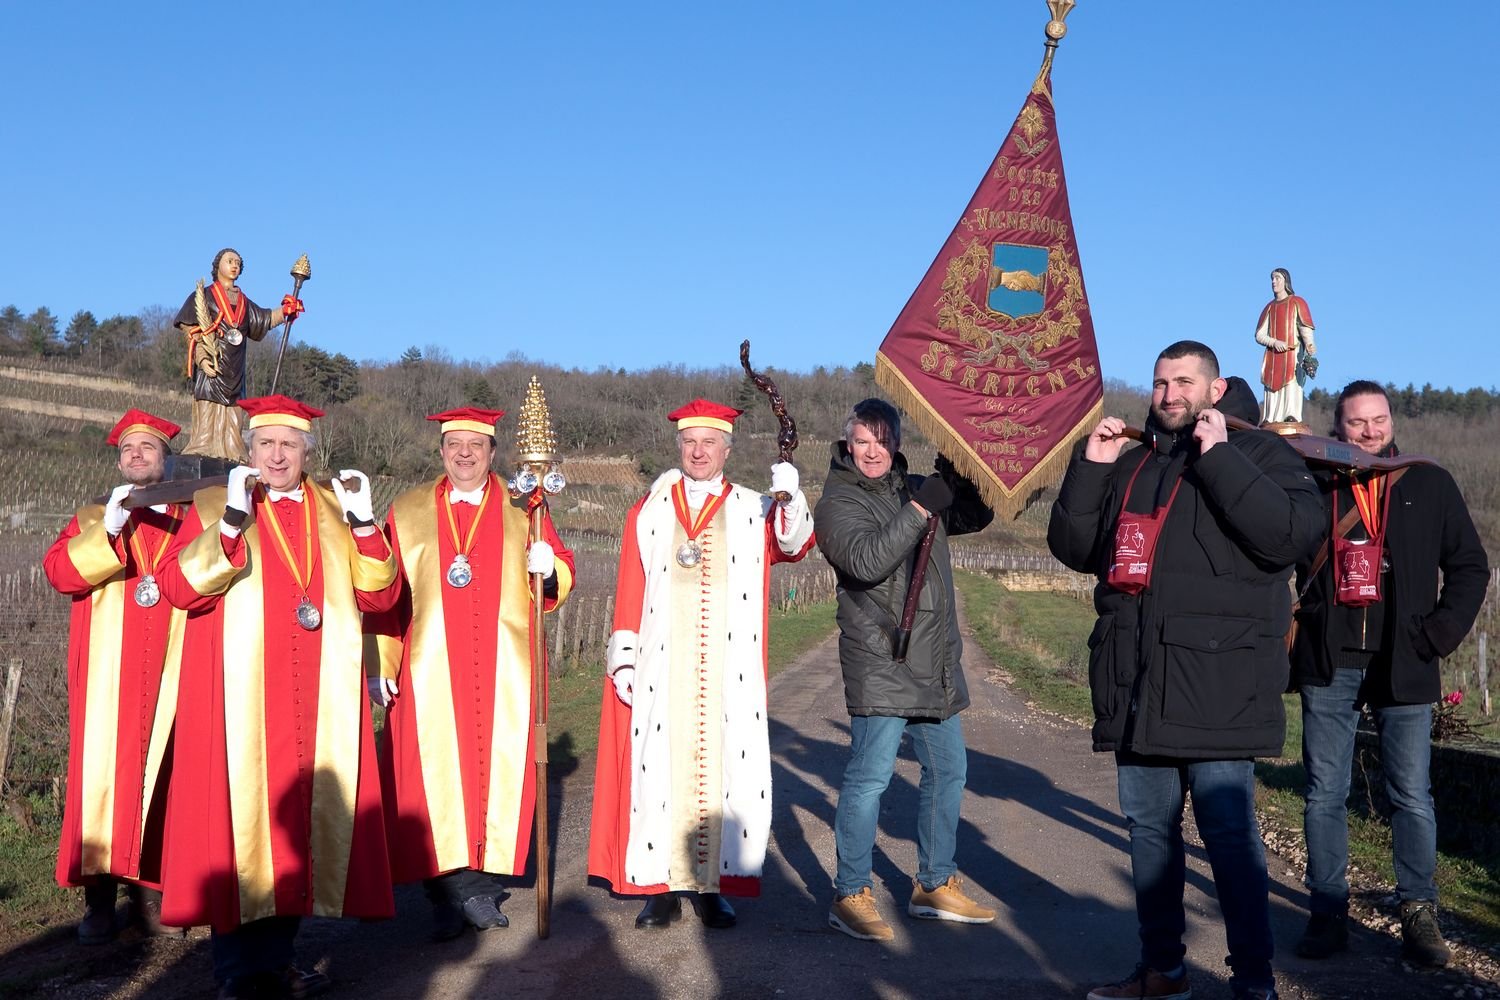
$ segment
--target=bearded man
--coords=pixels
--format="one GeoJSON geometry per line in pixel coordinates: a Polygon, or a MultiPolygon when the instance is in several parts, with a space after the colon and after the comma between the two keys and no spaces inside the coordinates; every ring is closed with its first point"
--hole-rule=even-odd
{"type": "Polygon", "coordinates": [[[81,944],[99,944],[114,938],[117,883],[125,882],[130,904],[128,922],[148,933],[164,933],[160,920],[161,841],[170,765],[167,749],[174,720],[186,614],[162,600],[156,574],[184,516],[179,503],[126,509],[124,503],[135,489],[162,481],[170,442],[181,430],[176,424],[138,409],[130,409],[111,430],[106,443],[118,449],[118,469],[125,482],[113,490],[105,504],[87,504],[78,511],[43,558],[44,571],[54,588],[72,598],[69,643],[69,764],[56,874],[59,885],[84,887],[85,915],[77,930],[81,944]]]}
{"type": "Polygon", "coordinates": [[[1217,357],[1202,343],[1180,340],[1158,356],[1143,446],[1126,452],[1125,421],[1111,415],[1100,422],[1069,465],[1049,522],[1048,547],[1065,566],[1098,576],[1094,599],[1100,618],[1089,640],[1094,750],[1115,753],[1120,806],[1128,826],[1142,959],[1132,976],[1088,993],[1090,1000],[1187,998],[1191,993],[1183,960],[1185,857],[1181,825],[1187,793],[1213,869],[1230,954],[1231,988],[1236,998],[1274,999],[1268,874],[1254,811],[1254,758],[1281,755],[1286,724],[1281,698],[1289,677],[1284,637],[1291,621],[1290,578],[1294,564],[1314,551],[1328,528],[1319,492],[1299,454],[1271,431],[1228,431],[1224,414],[1253,419],[1256,403],[1244,380],[1220,378],[1217,357]]]}

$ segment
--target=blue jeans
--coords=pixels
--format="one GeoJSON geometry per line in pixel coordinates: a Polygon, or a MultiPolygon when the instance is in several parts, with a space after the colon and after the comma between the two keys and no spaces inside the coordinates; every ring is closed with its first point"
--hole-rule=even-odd
{"type": "Polygon", "coordinates": [[[1268,878],[1265,854],[1254,812],[1254,773],[1252,760],[1190,761],[1117,753],[1119,802],[1129,829],[1133,880],[1144,964],[1161,972],[1176,969],[1183,961],[1185,857],[1181,828],[1186,792],[1191,793],[1196,822],[1208,855],[1227,936],[1232,989],[1274,988],[1268,878]]]}
{"type": "Polygon", "coordinates": [[[959,718],[956,714],[941,722],[910,720],[898,717],[860,716],[851,717],[851,757],[844,774],[835,817],[837,864],[835,891],[841,897],[871,886],[872,853],[878,824],[880,800],[891,779],[903,733],[910,736],[921,767],[918,814],[918,880],[928,891],[946,882],[958,870],[954,858],[961,801],[966,779],[967,757],[959,718]]]}
{"type": "MultiPolygon", "coordinates": [[[[1308,853],[1306,884],[1310,892],[1312,912],[1339,913],[1346,911],[1349,892],[1347,877],[1348,851],[1347,807],[1363,670],[1338,668],[1330,685],[1325,687],[1303,686],[1301,694],[1303,713],[1303,751],[1307,782],[1304,824],[1308,853]]],[[[1392,811],[1391,822],[1397,891],[1399,899],[1435,901],[1436,822],[1429,776],[1432,708],[1430,704],[1373,707],[1379,738],[1381,762],[1392,811]]]]}

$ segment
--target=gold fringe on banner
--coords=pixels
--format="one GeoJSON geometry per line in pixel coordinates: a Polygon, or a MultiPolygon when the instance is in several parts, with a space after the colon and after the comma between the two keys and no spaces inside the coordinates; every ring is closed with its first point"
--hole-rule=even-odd
{"type": "Polygon", "coordinates": [[[981,461],[961,435],[929,405],[917,390],[883,353],[876,352],[875,381],[890,396],[891,400],[953,464],[956,470],[976,485],[985,501],[1000,519],[1018,518],[1042,492],[1060,482],[1077,442],[1087,436],[1104,416],[1102,398],[1056,445],[1043,460],[1032,469],[1008,491],[986,464],[981,461]]]}

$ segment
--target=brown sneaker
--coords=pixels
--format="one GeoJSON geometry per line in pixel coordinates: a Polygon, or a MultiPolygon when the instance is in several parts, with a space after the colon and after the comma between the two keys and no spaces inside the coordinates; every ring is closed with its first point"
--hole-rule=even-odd
{"type": "Polygon", "coordinates": [[[1087,1000],[1190,1000],[1192,994],[1188,984],[1186,970],[1176,977],[1168,977],[1144,965],[1138,965],[1133,974],[1126,979],[1116,983],[1095,988],[1088,993],[1087,1000]]]}
{"type": "Polygon", "coordinates": [[[953,875],[944,883],[928,891],[917,881],[913,879],[913,893],[907,909],[908,914],[913,917],[976,924],[992,922],[996,915],[995,910],[981,906],[962,892],[960,876],[953,875]]]}
{"type": "Polygon", "coordinates": [[[830,926],[852,937],[862,940],[887,941],[894,939],[894,932],[881,917],[870,889],[867,885],[858,893],[837,898],[829,913],[828,921],[830,926]]]}

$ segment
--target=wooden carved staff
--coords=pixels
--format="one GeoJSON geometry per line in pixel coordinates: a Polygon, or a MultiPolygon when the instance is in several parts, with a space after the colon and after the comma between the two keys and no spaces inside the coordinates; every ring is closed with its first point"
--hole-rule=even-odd
{"type": "MultiPolygon", "coordinates": [[[[775,383],[767,377],[754,371],[749,360],[750,341],[746,339],[740,346],[740,361],[748,376],[757,389],[766,394],[779,423],[778,442],[779,461],[790,463],[794,452],[799,444],[795,420],[788,413],[785,401],[775,383]]],[[[784,491],[777,491],[774,496],[776,500],[785,503],[792,497],[784,491]]]]}

